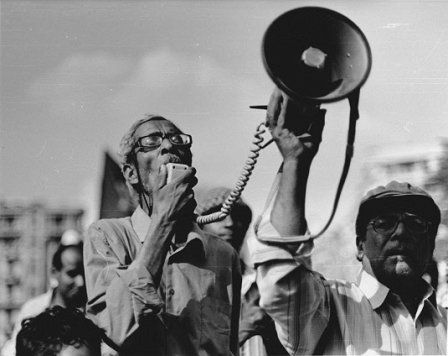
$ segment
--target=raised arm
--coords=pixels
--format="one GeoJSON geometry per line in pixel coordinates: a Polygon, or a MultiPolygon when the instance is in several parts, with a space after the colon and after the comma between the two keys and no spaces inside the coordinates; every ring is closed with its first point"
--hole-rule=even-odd
{"type": "Polygon", "coordinates": [[[312,240],[305,243],[307,232],[307,225],[305,217],[305,200],[307,183],[311,164],[320,144],[324,121],[325,111],[312,104],[294,102],[276,88],[271,97],[267,114],[267,124],[283,158],[283,166],[277,191],[262,216],[256,230],[258,239],[254,244],[251,255],[252,261],[257,268],[257,283],[260,293],[260,306],[274,319],[278,336],[283,345],[291,355],[313,354],[329,320],[328,295],[322,279],[311,270],[310,259],[313,248],[312,240]]]}
{"type": "Polygon", "coordinates": [[[283,158],[283,164],[278,193],[271,214],[271,223],[281,236],[288,236],[303,235],[307,228],[305,217],[305,202],[307,182],[312,161],[318,150],[321,141],[324,122],[325,111],[320,109],[316,104],[293,101],[278,89],[275,89],[271,96],[268,108],[266,122],[283,158]]]}

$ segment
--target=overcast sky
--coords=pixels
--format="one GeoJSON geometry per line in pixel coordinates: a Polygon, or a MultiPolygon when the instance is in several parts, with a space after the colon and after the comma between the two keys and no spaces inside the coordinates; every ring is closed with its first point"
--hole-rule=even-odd
{"type": "MultiPolygon", "coordinates": [[[[261,57],[261,42],[264,32],[272,21],[287,10],[306,5],[326,7],[342,13],[356,23],[366,35],[372,49],[373,65],[369,79],[361,91],[360,111],[354,159],[341,202],[341,210],[360,199],[358,188],[362,163],[372,153],[371,146],[397,144],[418,140],[429,142],[448,133],[447,107],[448,103],[448,1],[438,1],[125,1],[37,0],[31,1],[1,0],[1,145],[0,198],[13,202],[43,201],[49,204],[77,206],[86,209],[86,224],[97,218],[104,151],[116,152],[120,138],[132,123],[147,113],[157,113],[169,118],[194,137],[193,152],[201,188],[215,184],[233,186],[246,160],[256,126],[265,119],[263,111],[250,110],[248,105],[267,104],[274,85],[263,68],[261,57]]],[[[327,219],[342,167],[348,123],[348,101],[323,106],[328,110],[324,140],[312,170],[308,195],[308,215],[311,225],[320,226],[327,219]]],[[[260,211],[280,163],[280,157],[273,145],[261,152],[259,162],[243,195],[256,212],[260,211]]]]}

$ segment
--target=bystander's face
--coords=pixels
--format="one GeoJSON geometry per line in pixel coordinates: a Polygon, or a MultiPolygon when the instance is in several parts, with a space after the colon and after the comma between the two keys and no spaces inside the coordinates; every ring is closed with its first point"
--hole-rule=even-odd
{"type": "MultiPolygon", "coordinates": [[[[420,233],[411,231],[406,220],[403,221],[399,220],[394,231],[388,232],[382,232],[374,228],[373,223],[377,217],[373,217],[370,221],[366,228],[365,239],[358,242],[358,251],[362,256],[363,265],[367,272],[374,276],[383,284],[392,290],[396,288],[409,288],[421,278],[426,268],[432,257],[434,246],[434,239],[428,231],[420,233]]],[[[404,217],[405,212],[401,210],[394,209],[386,212],[381,216],[389,216],[404,217]]]]}
{"type": "Polygon", "coordinates": [[[204,224],[203,230],[219,237],[227,242],[232,245],[235,250],[239,251],[245,235],[247,227],[236,214],[232,212],[223,220],[208,224],[204,224]]]}
{"type": "Polygon", "coordinates": [[[64,300],[67,307],[79,307],[84,306],[87,300],[86,293],[84,276],[83,259],[81,251],[76,248],[68,248],[62,253],[61,257],[62,267],[60,271],[55,271],[55,276],[58,282],[57,291],[64,300]]]}
{"type": "MultiPolygon", "coordinates": [[[[191,166],[192,157],[191,152],[189,147],[180,147],[172,144],[166,136],[159,148],[151,150],[138,149],[136,156],[138,163],[140,176],[147,195],[151,195],[152,190],[158,182],[161,166],[170,163],[182,163],[191,166]]],[[[139,126],[134,135],[136,139],[149,135],[160,134],[165,135],[177,133],[180,133],[176,126],[169,121],[165,120],[151,120],[139,126]]]]}

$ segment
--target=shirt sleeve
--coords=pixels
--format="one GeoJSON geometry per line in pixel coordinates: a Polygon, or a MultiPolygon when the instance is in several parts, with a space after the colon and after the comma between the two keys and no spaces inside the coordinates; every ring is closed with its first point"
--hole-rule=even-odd
{"type": "Polygon", "coordinates": [[[266,312],[259,306],[260,296],[256,283],[253,283],[247,291],[246,293],[242,294],[241,311],[241,318],[239,332],[239,337],[240,347],[250,338],[256,335],[263,335],[267,326],[272,320],[266,312]]]}
{"type": "Polygon", "coordinates": [[[162,309],[163,303],[158,294],[152,276],[146,268],[134,262],[127,265],[126,263],[129,258],[120,239],[115,236],[107,236],[104,230],[94,223],[89,228],[84,247],[84,259],[87,291],[88,295],[87,313],[116,345],[120,346],[132,335],[137,331],[144,318],[153,317],[162,309]]]}
{"type": "Polygon", "coordinates": [[[260,294],[260,305],[275,321],[278,336],[283,345],[291,355],[304,354],[313,354],[329,322],[330,308],[330,302],[329,292],[325,286],[323,277],[311,270],[311,255],[315,245],[312,240],[297,244],[293,252],[280,242],[281,237],[269,221],[270,209],[266,209],[259,221],[256,229],[257,237],[252,246],[252,260],[257,269],[257,283],[260,294]],[[268,237],[275,237],[277,243],[271,244],[261,241],[260,236],[268,237]]]}

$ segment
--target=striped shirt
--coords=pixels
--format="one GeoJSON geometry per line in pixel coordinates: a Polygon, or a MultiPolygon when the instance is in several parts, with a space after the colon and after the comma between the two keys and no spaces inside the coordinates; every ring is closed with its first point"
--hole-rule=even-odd
{"type": "MultiPolygon", "coordinates": [[[[414,317],[410,314],[398,295],[394,294],[386,287],[365,271],[361,270],[355,283],[338,280],[328,280],[310,268],[310,259],[314,246],[312,241],[302,243],[294,254],[279,244],[271,245],[256,241],[252,245],[252,261],[257,267],[257,282],[261,296],[260,304],[275,321],[279,338],[291,355],[309,355],[313,354],[334,355],[410,355],[414,354],[447,355],[447,311],[436,304],[434,289],[422,280],[422,284],[426,291],[414,317]]],[[[278,233],[265,217],[257,228],[257,235],[264,238],[272,236],[278,239],[278,233]]]]}

